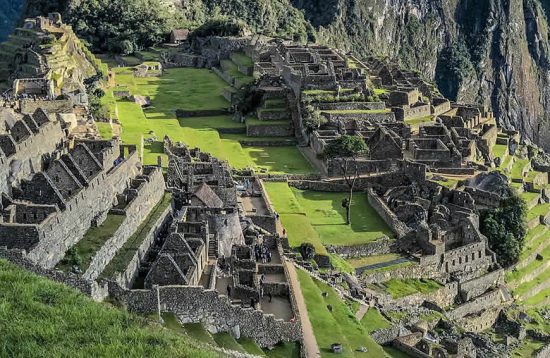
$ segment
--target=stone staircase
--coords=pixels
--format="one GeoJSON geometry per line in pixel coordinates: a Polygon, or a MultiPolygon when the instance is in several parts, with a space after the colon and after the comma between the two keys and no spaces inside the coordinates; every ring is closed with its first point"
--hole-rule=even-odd
{"type": "Polygon", "coordinates": [[[209,239],[208,253],[208,257],[211,258],[217,258],[218,256],[218,242],[217,238],[213,235],[211,235],[209,239]]]}

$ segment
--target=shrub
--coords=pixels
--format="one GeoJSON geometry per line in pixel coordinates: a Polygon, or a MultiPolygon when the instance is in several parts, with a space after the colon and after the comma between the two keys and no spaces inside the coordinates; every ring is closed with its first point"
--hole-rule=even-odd
{"type": "Polygon", "coordinates": [[[509,266],[517,262],[524,246],[524,240],[526,233],[525,219],[527,210],[524,201],[514,192],[509,189],[511,195],[502,201],[500,207],[482,212],[480,220],[480,230],[488,239],[490,248],[496,253],[498,262],[503,266],[509,266]]]}

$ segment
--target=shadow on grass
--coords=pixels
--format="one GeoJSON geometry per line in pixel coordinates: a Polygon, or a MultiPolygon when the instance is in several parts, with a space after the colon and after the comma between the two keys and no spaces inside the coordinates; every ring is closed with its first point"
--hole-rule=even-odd
{"type": "Polygon", "coordinates": [[[163,154],[164,152],[164,143],[159,141],[154,141],[154,142],[147,144],[144,145],[144,148],[150,152],[152,153],[156,153],[163,154]]]}

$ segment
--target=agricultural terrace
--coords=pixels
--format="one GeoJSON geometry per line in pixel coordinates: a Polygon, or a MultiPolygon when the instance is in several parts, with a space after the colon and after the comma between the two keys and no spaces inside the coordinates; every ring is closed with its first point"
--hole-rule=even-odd
{"type": "Polygon", "coordinates": [[[347,193],[342,193],[307,191],[289,187],[287,183],[273,182],[266,182],[265,186],[276,211],[280,214],[281,220],[286,229],[291,246],[298,246],[304,242],[311,242],[318,253],[325,254],[326,250],[323,245],[347,246],[363,244],[374,241],[385,235],[392,237],[393,235],[390,229],[386,224],[369,204],[365,193],[355,193],[352,205],[352,225],[345,225],[345,210],[341,204],[347,193]]]}
{"type": "Polygon", "coordinates": [[[272,147],[256,146],[242,146],[240,140],[289,140],[285,138],[250,138],[245,135],[245,124],[233,121],[229,115],[221,115],[202,117],[177,118],[175,110],[196,111],[213,111],[222,114],[227,108],[229,104],[222,95],[223,88],[228,85],[212,71],[205,69],[185,68],[167,69],[162,77],[133,77],[132,68],[113,68],[116,76],[116,87],[110,88],[103,100],[113,117],[117,118],[122,127],[122,139],[124,143],[140,145],[142,136],[145,140],[144,149],[144,164],[156,164],[156,157],[162,155],[165,166],[167,162],[163,150],[162,140],[165,135],[169,135],[173,141],[181,141],[192,147],[198,146],[204,151],[227,161],[235,168],[253,168],[259,170],[264,169],[271,173],[292,173],[297,174],[310,173],[315,171],[294,145],[272,147]],[[151,100],[151,106],[145,109],[129,99],[117,98],[112,93],[117,91],[128,91],[133,95],[149,96],[151,100]]]}

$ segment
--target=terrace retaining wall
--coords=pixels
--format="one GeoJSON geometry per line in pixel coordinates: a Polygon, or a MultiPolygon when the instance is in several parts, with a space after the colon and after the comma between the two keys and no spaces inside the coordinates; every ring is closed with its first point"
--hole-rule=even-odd
{"type": "Polygon", "coordinates": [[[164,194],[165,186],[164,179],[161,168],[156,168],[154,170],[140,189],[137,196],[125,210],[125,219],[111,237],[99,250],[93,258],[83,277],[92,280],[96,279],[116,254],[116,253],[125,243],[128,238],[138,229],[140,225],[147,217],[153,208],[161,201],[164,194]]]}
{"type": "Polygon", "coordinates": [[[302,337],[301,326],[298,321],[289,322],[277,319],[272,314],[265,314],[261,311],[250,308],[244,308],[231,304],[229,298],[219,294],[214,290],[206,290],[202,287],[184,286],[165,286],[150,290],[124,290],[114,283],[109,283],[109,292],[115,299],[127,306],[130,311],[147,314],[157,312],[159,303],[161,311],[176,314],[182,323],[203,323],[210,332],[231,332],[238,337],[242,336],[254,339],[261,347],[270,347],[282,341],[300,341],[302,337]]]}

